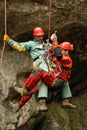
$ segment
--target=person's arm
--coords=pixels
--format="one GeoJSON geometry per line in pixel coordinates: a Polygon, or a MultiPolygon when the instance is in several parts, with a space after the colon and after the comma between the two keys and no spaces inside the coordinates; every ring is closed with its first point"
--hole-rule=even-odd
{"type": "Polygon", "coordinates": [[[26,51],[26,47],[24,41],[23,43],[19,43],[11,39],[10,39],[8,35],[4,35],[4,41],[6,41],[11,47],[20,52],[25,51],[26,51]]]}
{"type": "Polygon", "coordinates": [[[52,44],[54,48],[58,47],[58,41],[52,41],[52,44]]]}
{"type": "Polygon", "coordinates": [[[62,52],[60,48],[59,47],[55,47],[57,48],[54,48],[54,57],[56,57],[59,61],[62,57],[62,52]]]}
{"type": "Polygon", "coordinates": [[[63,67],[68,68],[72,68],[72,59],[68,56],[63,56],[60,48],[59,47],[55,47],[57,48],[54,48],[54,58],[55,56],[54,61],[57,65],[57,61],[59,61],[63,67]]]}
{"type": "Polygon", "coordinates": [[[60,58],[61,65],[66,68],[72,68],[72,59],[68,56],[63,56],[61,60],[60,58]]]}
{"type": "MultiPolygon", "coordinates": [[[[25,45],[22,45],[22,43],[19,43],[11,39],[10,39],[8,43],[10,46],[13,46],[11,47],[20,52],[25,51],[26,51],[26,49],[25,45]]],[[[24,44],[24,43],[23,42],[23,44],[24,44]]]]}
{"type": "Polygon", "coordinates": [[[52,44],[54,48],[58,47],[58,42],[56,32],[55,30],[55,33],[52,34],[50,38],[51,38],[52,44]]]}

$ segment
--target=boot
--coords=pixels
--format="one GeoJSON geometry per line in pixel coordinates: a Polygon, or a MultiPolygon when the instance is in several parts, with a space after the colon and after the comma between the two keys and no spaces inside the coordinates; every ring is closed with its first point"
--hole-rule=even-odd
{"type": "Polygon", "coordinates": [[[46,100],[44,99],[40,99],[39,102],[39,110],[42,111],[47,111],[46,100]]]}
{"type": "Polygon", "coordinates": [[[76,105],[74,105],[71,103],[70,102],[68,99],[64,99],[66,100],[63,100],[62,105],[63,108],[68,108],[75,109],[76,107],[76,105]]]}
{"type": "Polygon", "coordinates": [[[10,102],[9,105],[13,110],[14,112],[18,112],[20,108],[19,104],[17,103],[10,102]]]}
{"type": "Polygon", "coordinates": [[[22,96],[26,95],[30,92],[25,88],[22,88],[14,87],[14,90],[20,94],[22,96]]]}

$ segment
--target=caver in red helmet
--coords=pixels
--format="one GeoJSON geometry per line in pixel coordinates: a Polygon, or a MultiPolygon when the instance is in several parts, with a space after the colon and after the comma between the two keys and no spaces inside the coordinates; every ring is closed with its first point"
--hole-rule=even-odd
{"type": "Polygon", "coordinates": [[[35,29],[34,27],[33,35],[36,36],[40,36],[44,35],[44,32],[42,28],[40,27],[36,27],[35,29]]]}
{"type": "Polygon", "coordinates": [[[69,50],[70,52],[73,48],[74,47],[70,44],[72,43],[67,42],[64,42],[60,44],[60,48],[63,50],[64,49],[65,50],[69,50]]]}

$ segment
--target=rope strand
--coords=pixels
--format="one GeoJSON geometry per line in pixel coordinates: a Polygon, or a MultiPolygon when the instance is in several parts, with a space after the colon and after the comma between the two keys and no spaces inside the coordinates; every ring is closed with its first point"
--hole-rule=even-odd
{"type": "MultiPolygon", "coordinates": [[[[2,50],[1,58],[0,69],[1,70],[3,58],[4,54],[5,46],[6,42],[4,40],[4,44],[2,50]]],[[[6,0],[5,1],[5,35],[7,32],[7,23],[6,10],[6,0]]]]}
{"type": "Polygon", "coordinates": [[[5,35],[7,32],[7,21],[6,10],[6,0],[5,1],[5,35]]]}
{"type": "Polygon", "coordinates": [[[51,16],[52,4],[52,0],[50,0],[49,3],[49,14],[48,27],[48,40],[50,38],[50,34],[51,26],[51,16]]]}

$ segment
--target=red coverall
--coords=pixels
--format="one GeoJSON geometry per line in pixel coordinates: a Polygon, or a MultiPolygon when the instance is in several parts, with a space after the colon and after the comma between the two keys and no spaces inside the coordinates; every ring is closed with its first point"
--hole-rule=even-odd
{"type": "Polygon", "coordinates": [[[54,70],[53,72],[55,73],[50,73],[52,72],[49,73],[43,70],[39,70],[36,72],[30,75],[28,79],[24,82],[24,86],[30,91],[28,95],[22,97],[19,102],[19,106],[21,107],[31,98],[32,94],[38,91],[37,87],[35,87],[40,80],[41,80],[50,87],[54,87],[56,83],[56,82],[58,79],[59,78],[63,79],[64,81],[68,81],[69,77],[70,79],[72,64],[72,60],[71,58],[67,56],[68,57],[63,57],[58,61],[55,57],[53,60],[56,64],[57,66],[54,70]],[[61,70],[60,68],[61,66],[61,70]]]}

